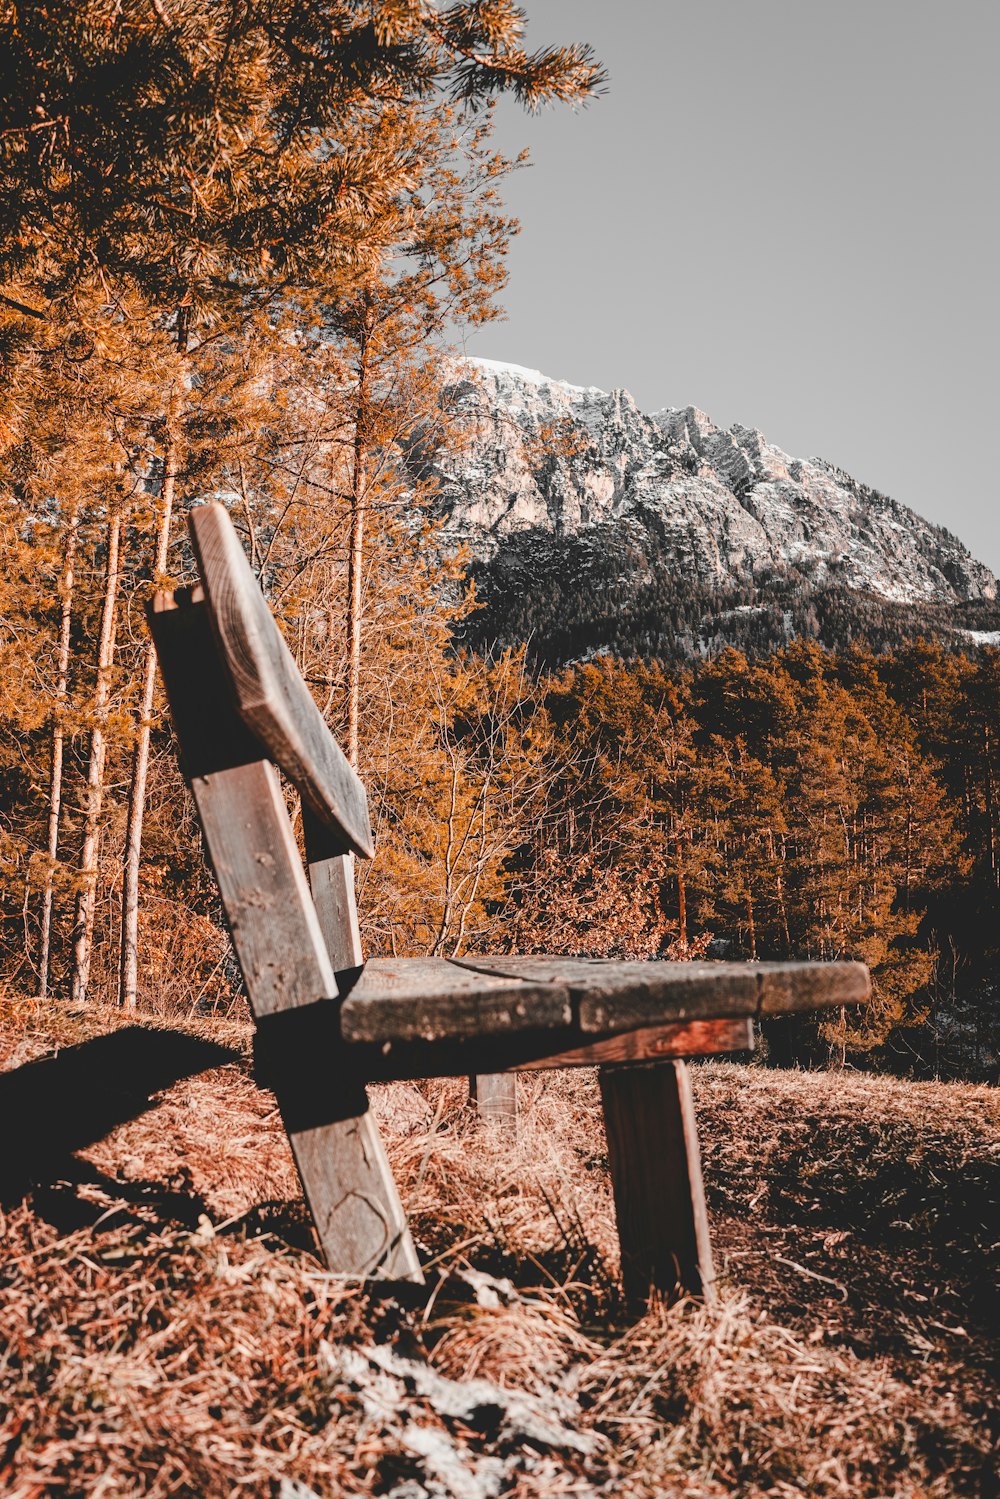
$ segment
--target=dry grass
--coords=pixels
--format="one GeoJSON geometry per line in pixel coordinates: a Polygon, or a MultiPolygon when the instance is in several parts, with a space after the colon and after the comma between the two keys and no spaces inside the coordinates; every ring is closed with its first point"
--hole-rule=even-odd
{"type": "MultiPolygon", "coordinates": [[[[45,1495],[350,1496],[390,1494],[399,1499],[488,1496],[865,1495],[896,1499],[994,1492],[989,1416],[996,1396],[990,1365],[1000,1099],[988,1089],[774,1072],[713,1063],[695,1071],[722,1294],[719,1308],[657,1308],[629,1327],[616,1293],[615,1237],[596,1087],[587,1072],[525,1081],[519,1141],[477,1126],[459,1082],[379,1088],[374,1102],[429,1272],[427,1288],[400,1297],[338,1286],[316,1263],[287,1145],[270,1099],[249,1077],[247,1027],[203,1021],[189,1028],[237,1049],[241,1060],[173,1086],[155,1109],[70,1160],[5,1213],[0,1312],[0,1491],[22,1499],[45,1495]]],[[[0,1065],[7,1069],[122,1023],[116,1013],[77,1013],[10,1002],[0,1008],[0,1065]]]]}

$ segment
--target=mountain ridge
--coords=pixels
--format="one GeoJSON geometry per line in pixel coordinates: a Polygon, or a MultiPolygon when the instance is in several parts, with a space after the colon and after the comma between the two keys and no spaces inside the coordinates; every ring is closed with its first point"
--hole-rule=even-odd
{"type": "MultiPolygon", "coordinates": [[[[854,598],[860,619],[877,613],[927,616],[936,629],[943,611],[991,627],[996,619],[997,579],[955,536],[822,458],[795,459],[754,428],[735,423],[725,430],[694,406],[642,412],[628,391],[571,385],[525,367],[487,360],[455,360],[444,386],[443,404],[465,436],[437,447],[430,463],[438,484],[437,510],[447,540],[468,545],[485,608],[472,632],[493,628],[496,640],[512,644],[530,623],[502,593],[523,589],[558,591],[584,652],[604,649],[696,655],[709,648],[695,616],[700,603],[708,613],[781,607],[781,626],[768,629],[772,647],[793,632],[829,637],[820,616],[849,613],[854,598]],[[623,611],[637,616],[634,648],[612,616],[623,611]]],[[[561,629],[553,598],[533,601],[544,630],[561,629]]]]}

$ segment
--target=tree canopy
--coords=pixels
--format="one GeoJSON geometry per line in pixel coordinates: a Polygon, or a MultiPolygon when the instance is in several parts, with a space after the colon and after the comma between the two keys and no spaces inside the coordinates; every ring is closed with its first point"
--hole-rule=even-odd
{"type": "Polygon", "coordinates": [[[410,113],[451,100],[474,107],[507,90],[531,107],[550,99],[580,100],[600,86],[601,71],[584,45],[528,53],[523,47],[524,14],[507,0],[438,6],[421,0],[97,0],[69,0],[56,4],[6,0],[0,7],[0,285],[8,309],[30,318],[48,317],[51,301],[96,283],[115,300],[137,291],[162,307],[190,306],[207,314],[219,300],[323,286],[339,271],[366,264],[395,239],[398,204],[420,177],[421,139],[410,113]]]}

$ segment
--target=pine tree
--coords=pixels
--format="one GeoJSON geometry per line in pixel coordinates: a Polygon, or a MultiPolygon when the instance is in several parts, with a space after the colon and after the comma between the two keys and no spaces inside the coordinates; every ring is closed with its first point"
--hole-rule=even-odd
{"type": "MultiPolygon", "coordinates": [[[[505,0],[443,8],[415,7],[404,0],[230,3],[225,0],[75,0],[58,10],[30,2],[0,8],[0,341],[8,378],[7,445],[30,432],[40,402],[39,357],[101,359],[109,342],[130,342],[129,363],[146,387],[141,398],[120,403],[137,432],[127,451],[128,475],[141,477],[155,524],[149,569],[158,583],[170,569],[174,504],[244,467],[238,431],[253,400],[260,349],[274,350],[288,327],[314,328],[330,307],[343,313],[386,285],[385,268],[402,250],[423,270],[407,290],[423,307],[426,338],[432,301],[447,305],[426,268],[434,264],[456,307],[488,262],[468,250],[475,237],[466,219],[448,249],[447,193],[422,201],[428,163],[441,154],[442,133],[458,129],[443,103],[449,96],[472,111],[503,90],[532,105],[550,98],[581,99],[599,87],[600,73],[585,47],[525,52],[522,14],[505,0]]],[[[141,661],[123,885],[121,998],[134,1004],[138,945],[137,906],[154,678],[149,648],[141,661]]],[[[93,785],[81,903],[80,974],[87,963],[98,785],[93,785]]],[[[369,480],[362,463],[355,473],[355,604],[362,570],[361,536],[369,480]]],[[[100,781],[103,751],[97,730],[91,767],[100,781]]],[[[98,684],[108,681],[107,651],[97,665],[98,684]]],[[[366,410],[353,430],[368,442],[366,410]]]]}
{"type": "Polygon", "coordinates": [[[461,100],[472,106],[507,90],[531,107],[550,99],[581,100],[601,85],[601,73],[586,47],[525,51],[523,14],[506,0],[432,7],[401,0],[319,0],[307,6],[295,0],[69,0],[56,9],[42,0],[19,0],[0,7],[0,289],[17,337],[31,337],[25,324],[50,318],[56,302],[98,285],[122,311],[135,293],[159,309],[189,308],[193,323],[217,317],[222,309],[324,287],[376,259],[420,158],[419,135],[405,140],[395,128],[399,101],[461,100]]]}
{"type": "Polygon", "coordinates": [[[64,524],[64,560],[59,585],[60,610],[56,669],[51,712],[51,754],[49,780],[47,829],[45,852],[47,861],[44,873],[37,966],[39,998],[47,998],[50,966],[55,866],[59,849],[60,822],[62,806],[65,733],[65,710],[68,695],[74,584],[74,566],[79,534],[81,504],[79,498],[71,507],[64,524]]]}

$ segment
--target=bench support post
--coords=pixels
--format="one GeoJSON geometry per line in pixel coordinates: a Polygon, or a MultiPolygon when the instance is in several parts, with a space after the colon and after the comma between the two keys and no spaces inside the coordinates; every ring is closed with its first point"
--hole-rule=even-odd
{"type": "MultiPolygon", "coordinates": [[[[347,861],[333,860],[326,883],[321,879],[320,917],[312,900],[276,770],[236,713],[203,599],[162,594],[155,600],[150,622],[183,761],[255,1019],[302,1006],[338,1003],[338,986],[322,926],[340,896],[346,901],[347,861]]],[[[303,1058],[301,1073],[276,1082],[276,1094],[325,1261],[332,1272],[353,1278],[423,1279],[405,1217],[363,1085],[344,1054],[323,1059],[303,1058]]],[[[334,961],[350,967],[354,959],[353,886],[347,932],[334,961]]]]}
{"type": "MultiPolygon", "coordinates": [[[[262,761],[191,780],[192,789],[253,1011],[258,1018],[295,1005],[336,1000],[337,985],[293,836],[276,771],[268,761],[262,761]]],[[[423,1279],[400,1199],[362,1083],[344,1076],[346,1058],[330,1055],[325,1069],[316,1069],[314,1059],[303,1059],[302,1077],[278,1088],[278,1101],[327,1267],[334,1273],[352,1278],[423,1279]],[[331,1106],[341,1117],[330,1119],[331,1106]]]]}
{"type": "Polygon", "coordinates": [[[515,1072],[473,1075],[470,1079],[470,1098],[476,1105],[483,1119],[502,1124],[509,1128],[516,1129],[518,1116],[517,1097],[517,1081],[515,1072]]]}
{"type": "Polygon", "coordinates": [[[641,1306],[653,1289],[671,1298],[684,1293],[714,1299],[714,1275],[695,1118],[687,1068],[683,1060],[642,1065],[601,1066],[599,1073],[622,1258],[622,1280],[628,1303],[641,1306]]]}

